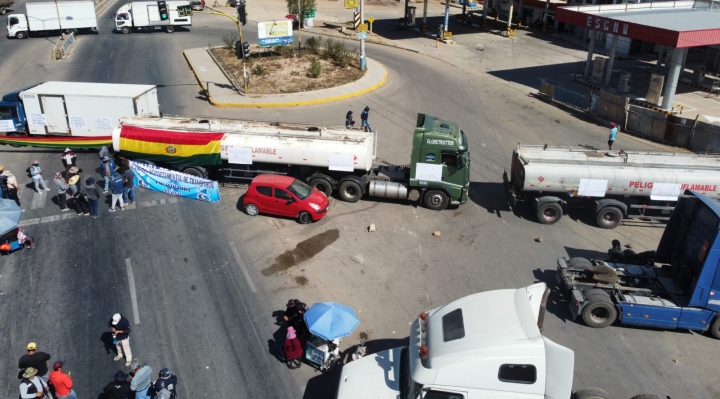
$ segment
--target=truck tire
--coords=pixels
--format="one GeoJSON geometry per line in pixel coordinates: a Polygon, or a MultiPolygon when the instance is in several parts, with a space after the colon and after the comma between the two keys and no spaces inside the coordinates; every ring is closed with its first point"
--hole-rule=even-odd
{"type": "Polygon", "coordinates": [[[575,392],[573,399],[610,399],[610,395],[605,391],[599,388],[584,388],[575,392]]]}
{"type": "Polygon", "coordinates": [[[122,27],[121,29],[121,33],[123,34],[127,34],[131,33],[131,31],[129,27],[122,27]]]}
{"type": "Polygon", "coordinates": [[[354,180],[349,179],[340,183],[338,190],[338,196],[344,201],[353,203],[358,201],[362,198],[363,194],[362,188],[358,182],[354,180]]]}
{"type": "Polygon", "coordinates": [[[174,26],[170,25],[167,25],[165,28],[166,32],[169,33],[173,33],[175,30],[174,26]]]}
{"type": "Polygon", "coordinates": [[[247,204],[245,208],[245,211],[247,215],[252,216],[256,216],[259,214],[259,210],[257,206],[253,204],[247,204]]]}
{"type": "Polygon", "coordinates": [[[596,221],[599,227],[606,229],[612,229],[616,227],[620,224],[624,217],[623,211],[616,207],[612,206],[608,206],[603,208],[598,212],[596,217],[596,221]]]}
{"type": "Polygon", "coordinates": [[[539,206],[536,215],[539,222],[543,224],[554,224],[562,218],[563,214],[563,210],[561,205],[557,203],[553,202],[549,202],[543,204],[539,206]]]}
{"type": "Polygon", "coordinates": [[[711,335],[716,339],[720,339],[720,314],[715,316],[715,319],[711,325],[710,330],[711,335]]]}
{"type": "Polygon", "coordinates": [[[630,399],[661,399],[660,396],[653,394],[639,394],[634,396],[630,399]]]}
{"type": "Polygon", "coordinates": [[[298,219],[297,219],[300,224],[308,224],[312,223],[312,218],[310,214],[306,212],[302,212],[298,215],[298,219]]]}
{"type": "Polygon", "coordinates": [[[0,7],[0,15],[5,15],[6,13],[6,7],[4,6],[2,7],[0,7]]]}
{"type": "Polygon", "coordinates": [[[329,180],[323,177],[316,177],[311,180],[308,184],[312,187],[318,190],[323,193],[326,197],[330,198],[332,194],[333,187],[329,180]]]}
{"type": "Polygon", "coordinates": [[[17,32],[16,34],[16,38],[19,39],[23,39],[27,38],[27,34],[24,32],[17,32]]]}
{"type": "Polygon", "coordinates": [[[587,269],[593,266],[590,260],[586,258],[580,257],[573,257],[567,261],[567,264],[569,268],[578,269],[583,269],[581,270],[587,269]]]}
{"type": "Polygon", "coordinates": [[[427,208],[438,211],[443,210],[449,205],[449,198],[445,192],[438,190],[428,190],[424,197],[424,203],[427,208]]]}
{"type": "Polygon", "coordinates": [[[603,328],[612,325],[617,319],[618,314],[617,309],[614,305],[610,296],[608,293],[600,290],[589,290],[586,294],[586,302],[587,302],[582,311],[582,318],[586,325],[593,328],[603,328]]]}

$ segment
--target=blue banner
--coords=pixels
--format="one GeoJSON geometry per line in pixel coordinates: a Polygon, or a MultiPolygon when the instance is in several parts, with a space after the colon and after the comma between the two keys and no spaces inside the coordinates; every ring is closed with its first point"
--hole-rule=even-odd
{"type": "Polygon", "coordinates": [[[293,44],[293,36],[282,36],[280,37],[276,37],[262,38],[258,39],[259,43],[259,46],[263,47],[280,46],[288,46],[293,44]]]}
{"type": "Polygon", "coordinates": [[[219,187],[216,181],[201,178],[184,173],[142,163],[130,161],[131,168],[135,173],[135,184],[140,187],[180,197],[209,202],[215,202],[220,201],[219,187]]]}

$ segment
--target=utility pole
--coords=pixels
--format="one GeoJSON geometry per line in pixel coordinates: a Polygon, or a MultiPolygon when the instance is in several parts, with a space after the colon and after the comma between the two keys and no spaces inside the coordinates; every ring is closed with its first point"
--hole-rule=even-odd
{"type": "MultiPolygon", "coordinates": [[[[365,46],[365,39],[361,39],[360,50],[360,67],[361,71],[366,69],[365,46]]],[[[360,0],[360,24],[364,24],[365,23],[364,14],[364,0],[360,0]]]]}
{"type": "MultiPolygon", "coordinates": [[[[236,23],[238,30],[239,40],[242,47],[243,40],[242,27],[242,23],[239,18],[236,18],[228,14],[218,11],[206,6],[206,8],[210,9],[210,12],[204,11],[206,13],[214,15],[218,15],[226,17],[232,20],[236,23]]],[[[248,90],[248,82],[246,77],[244,80],[244,90],[246,94],[248,90]]],[[[245,56],[243,52],[243,59],[242,64],[244,72],[246,70],[245,69],[245,56]]]]}
{"type": "Polygon", "coordinates": [[[298,55],[300,55],[301,51],[302,41],[301,37],[302,21],[302,17],[301,0],[298,0],[298,51],[298,55]]]}

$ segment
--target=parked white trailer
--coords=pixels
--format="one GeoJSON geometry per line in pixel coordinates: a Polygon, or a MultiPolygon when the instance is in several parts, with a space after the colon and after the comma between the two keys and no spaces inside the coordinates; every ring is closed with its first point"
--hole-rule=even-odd
{"type": "Polygon", "coordinates": [[[61,135],[91,137],[110,137],[116,124],[125,116],[140,115],[160,116],[156,85],[141,85],[69,82],[46,82],[20,92],[19,97],[27,119],[28,134],[37,135],[61,135]]]}
{"type": "Polygon", "coordinates": [[[539,221],[545,224],[552,224],[559,221],[568,208],[577,205],[595,212],[598,225],[604,228],[615,228],[625,216],[643,219],[667,220],[678,198],[686,189],[695,190],[712,197],[720,197],[720,156],[651,151],[627,151],[611,152],[575,147],[549,147],[521,145],[514,149],[510,176],[504,175],[506,192],[511,209],[518,200],[532,201],[539,221]],[[632,209],[639,213],[633,215],[632,209]]]}
{"type": "Polygon", "coordinates": [[[81,30],[92,30],[97,31],[97,21],[94,2],[90,1],[60,1],[56,2],[26,3],[26,14],[9,14],[7,22],[8,37],[22,39],[34,34],[45,33],[53,31],[65,31],[70,29],[81,30]]]}
{"type": "Polygon", "coordinates": [[[154,30],[164,30],[169,33],[173,33],[176,26],[192,26],[192,9],[189,0],[181,0],[177,1],[146,1],[127,3],[120,7],[115,14],[115,26],[116,30],[124,34],[130,33],[134,30],[140,30],[147,32],[154,30]]]}

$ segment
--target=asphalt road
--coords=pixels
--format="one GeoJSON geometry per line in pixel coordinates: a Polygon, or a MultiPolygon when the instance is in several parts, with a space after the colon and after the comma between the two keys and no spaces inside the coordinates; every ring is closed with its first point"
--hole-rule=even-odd
{"type": "MultiPolygon", "coordinates": [[[[419,312],[481,290],[525,286],[537,280],[551,281],[556,258],[563,256],[602,256],[614,238],[633,243],[637,251],[655,248],[663,228],[635,222],[611,231],[596,228],[591,218],[574,212],[555,226],[540,225],[530,211],[506,212],[499,182],[516,143],[604,146],[607,128],[529,96],[527,91],[476,68],[458,69],[437,58],[368,44],[368,55],[386,64],[391,78],[384,87],[367,95],[332,104],[286,109],[217,109],[206,104],[181,50],[221,43],[221,38],[235,29],[226,18],[198,14],[190,31],[127,35],[111,34],[113,5],[100,18],[100,34],[80,37],[78,48],[69,60],[50,62],[48,39],[0,40],[0,89],[4,92],[43,80],[55,80],[158,84],[162,113],[200,115],[327,124],[341,124],[345,111],[371,105],[371,125],[379,131],[379,157],[404,165],[410,152],[410,134],[418,111],[457,121],[470,139],[472,177],[471,202],[455,210],[433,212],[406,204],[368,200],[350,205],[333,199],[329,218],[305,227],[287,219],[245,216],[236,206],[242,190],[224,187],[221,203],[168,202],[165,195],[141,191],[139,200],[149,205],[111,214],[103,210],[100,219],[71,218],[27,226],[38,241],[38,249],[0,259],[0,351],[9,355],[0,364],[0,387],[11,397],[17,388],[15,362],[31,339],[58,358],[67,359],[81,397],[95,396],[121,365],[113,362],[101,339],[111,314],[118,311],[135,318],[127,267],[132,267],[140,324],[134,325],[133,350],[140,359],[149,362],[155,371],[167,365],[180,377],[182,394],[201,396],[333,398],[337,374],[322,375],[305,366],[292,373],[273,359],[273,338],[278,329],[273,315],[291,297],[308,302],[336,300],[356,308],[362,323],[356,332],[342,343],[343,351],[367,334],[371,351],[399,344],[407,334],[408,324],[419,312]],[[370,222],[379,226],[376,234],[365,231],[370,222]]],[[[553,294],[545,327],[546,336],[576,352],[575,387],[599,386],[621,399],[647,391],[674,398],[720,397],[714,385],[714,360],[720,353],[716,340],[700,334],[617,327],[595,330],[568,319],[563,297],[553,294]]],[[[51,169],[61,167],[58,153],[2,148],[2,162],[17,175],[36,157],[51,169]]],[[[529,63],[534,58],[552,59],[552,48],[516,38],[512,63],[495,61],[494,68],[511,70],[521,56],[529,63]]],[[[29,188],[22,193],[28,220],[60,214],[50,198],[36,199],[29,188]]],[[[664,147],[621,134],[616,145],[625,149],[652,149],[664,147]]],[[[82,155],[80,162],[94,170],[94,154],[82,155]]],[[[245,32],[252,41],[253,23],[245,32]]]]}

